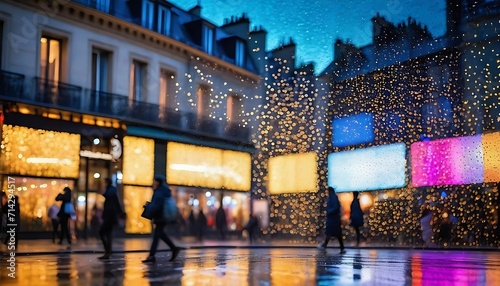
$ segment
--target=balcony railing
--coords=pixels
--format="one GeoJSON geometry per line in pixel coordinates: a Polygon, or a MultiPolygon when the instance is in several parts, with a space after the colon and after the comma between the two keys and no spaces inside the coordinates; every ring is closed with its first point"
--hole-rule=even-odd
{"type": "Polygon", "coordinates": [[[23,96],[24,90],[24,75],[0,70],[0,97],[14,97],[19,98],[23,96]]]}
{"type": "Polygon", "coordinates": [[[146,102],[131,100],[126,96],[105,92],[86,89],[66,83],[48,80],[37,77],[33,78],[34,92],[26,92],[24,75],[0,70],[0,99],[29,104],[60,109],[75,112],[119,119],[125,122],[148,125],[188,132],[201,135],[213,136],[228,140],[249,143],[249,135],[248,128],[235,124],[229,124],[206,117],[200,117],[195,113],[183,112],[146,102]]]}
{"type": "Polygon", "coordinates": [[[60,107],[75,109],[79,109],[81,105],[80,103],[82,88],[77,86],[56,81],[48,80],[36,77],[34,79],[36,89],[35,94],[35,100],[38,102],[53,105],[60,107]]]}

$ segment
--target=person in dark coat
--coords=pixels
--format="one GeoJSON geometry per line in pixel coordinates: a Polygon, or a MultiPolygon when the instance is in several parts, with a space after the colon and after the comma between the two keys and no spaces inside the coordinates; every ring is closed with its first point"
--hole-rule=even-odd
{"type": "Polygon", "coordinates": [[[66,204],[71,204],[71,200],[72,196],[71,194],[71,190],[69,187],[65,187],[62,194],[58,194],[57,198],[56,196],[56,201],[62,201],[61,206],[58,214],[59,220],[61,227],[60,239],[59,244],[62,244],[64,237],[66,237],[69,245],[71,245],[71,236],[70,232],[69,225],[70,214],[65,213],[65,208],[66,204]]]}
{"type": "Polygon", "coordinates": [[[203,210],[200,210],[198,214],[197,221],[197,227],[198,225],[197,232],[199,241],[202,241],[204,236],[207,225],[207,219],[203,212],[203,210]]]}
{"type": "Polygon", "coordinates": [[[156,260],[155,256],[160,238],[171,248],[172,255],[169,261],[174,261],[180,251],[180,248],[176,247],[174,243],[169,239],[164,230],[167,223],[163,215],[163,208],[166,197],[171,197],[171,191],[168,187],[165,180],[162,176],[155,176],[153,183],[153,196],[150,203],[153,211],[153,216],[152,220],[154,225],[153,238],[151,246],[149,255],[146,259],[141,262],[146,263],[154,263],[156,260]]]}
{"type": "Polygon", "coordinates": [[[105,178],[106,188],[102,195],[104,196],[105,200],[102,213],[102,223],[100,227],[99,234],[104,247],[105,253],[103,256],[99,257],[99,259],[109,259],[112,252],[112,237],[113,227],[118,224],[119,217],[123,217],[124,213],[120,204],[116,188],[114,187],[110,178],[105,178]]]}
{"type": "Polygon", "coordinates": [[[255,231],[258,227],[259,226],[259,222],[257,218],[251,213],[250,213],[248,222],[244,228],[244,230],[246,230],[248,234],[250,244],[251,243],[253,243],[254,239],[255,231]]]}
{"type": "Polygon", "coordinates": [[[340,253],[345,253],[345,250],[342,237],[341,220],[340,209],[341,211],[341,206],[338,198],[333,187],[328,187],[329,197],[327,202],[326,215],[326,228],[325,233],[326,237],[323,244],[318,245],[318,249],[325,250],[332,236],[337,238],[339,240],[340,248],[340,253]]]}
{"type": "Polygon", "coordinates": [[[360,227],[362,227],[364,223],[363,214],[358,197],[359,196],[359,192],[354,192],[353,195],[353,200],[351,204],[351,208],[350,219],[351,220],[350,225],[351,226],[355,229],[356,235],[357,245],[355,245],[359,247],[361,234],[360,233],[360,227]]]}
{"type": "Polygon", "coordinates": [[[216,213],[216,227],[220,235],[220,239],[225,240],[225,237],[227,229],[227,222],[225,210],[223,208],[222,201],[221,199],[221,203],[216,213]]]}
{"type": "Polygon", "coordinates": [[[196,219],[194,214],[194,210],[192,208],[188,217],[189,227],[189,235],[195,236],[196,234],[197,236],[197,228],[196,219]]]}

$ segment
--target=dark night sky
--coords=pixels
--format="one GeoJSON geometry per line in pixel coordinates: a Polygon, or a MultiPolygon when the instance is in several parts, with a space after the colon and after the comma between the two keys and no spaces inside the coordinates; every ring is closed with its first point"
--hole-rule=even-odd
{"type": "MultiPolygon", "coordinates": [[[[428,27],[433,36],[442,36],[445,31],[445,0],[302,0],[287,1],[277,0],[201,0],[202,16],[217,25],[223,25],[224,19],[246,13],[250,19],[252,26],[262,26],[268,33],[267,51],[276,48],[280,42],[287,41],[291,36],[297,44],[297,51],[298,63],[316,62],[316,73],[323,70],[333,58],[333,44],[336,38],[350,41],[357,46],[363,46],[371,43],[371,18],[379,13],[394,24],[408,21],[409,16],[428,27]]],[[[182,9],[188,10],[195,6],[199,0],[168,0],[182,9]]]]}

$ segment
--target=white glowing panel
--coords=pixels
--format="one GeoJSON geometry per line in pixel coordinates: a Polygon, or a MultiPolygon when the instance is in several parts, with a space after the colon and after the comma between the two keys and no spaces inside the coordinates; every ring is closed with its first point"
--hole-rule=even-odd
{"type": "Polygon", "coordinates": [[[269,159],[268,189],[270,194],[296,193],[305,192],[313,192],[317,191],[318,179],[318,159],[315,152],[309,152],[311,153],[293,154],[274,157],[269,159]]]}
{"type": "Polygon", "coordinates": [[[368,191],[405,187],[406,183],[406,150],[404,142],[394,144],[334,153],[329,154],[328,159],[328,184],[336,189],[337,192],[368,191]]]}

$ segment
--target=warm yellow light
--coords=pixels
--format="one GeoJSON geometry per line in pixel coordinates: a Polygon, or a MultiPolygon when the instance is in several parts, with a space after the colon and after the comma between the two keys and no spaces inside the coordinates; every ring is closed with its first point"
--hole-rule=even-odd
{"type": "Polygon", "coordinates": [[[125,232],[131,234],[144,234],[152,232],[151,221],[143,218],[141,216],[143,209],[144,204],[148,201],[151,201],[153,191],[151,187],[124,186],[123,193],[123,198],[125,211],[127,215],[125,227],[125,232]]]}
{"type": "Polygon", "coordinates": [[[223,158],[222,162],[223,178],[223,185],[226,189],[246,191],[250,190],[251,186],[251,156],[249,153],[233,151],[226,150],[222,152],[223,158]]]}
{"type": "Polygon", "coordinates": [[[269,174],[268,187],[270,194],[294,193],[305,192],[313,192],[317,191],[318,179],[317,168],[318,170],[317,156],[315,152],[309,152],[311,153],[293,154],[275,157],[269,159],[269,174]]]}
{"type": "Polygon", "coordinates": [[[79,155],[80,147],[80,135],[60,132],[49,131],[18,126],[7,125],[3,125],[3,132],[2,145],[0,157],[0,169],[2,173],[62,178],[78,178],[80,159],[79,155]]]}
{"type": "Polygon", "coordinates": [[[225,150],[179,143],[173,142],[169,142],[167,146],[167,181],[169,184],[204,187],[217,189],[222,188],[240,191],[247,191],[250,189],[251,175],[251,157],[249,153],[225,150]]]}
{"type": "Polygon", "coordinates": [[[154,141],[155,140],[135,137],[127,136],[123,139],[123,184],[143,185],[148,186],[152,185],[154,174],[154,141]]]}
{"type": "Polygon", "coordinates": [[[52,113],[48,113],[47,116],[48,118],[55,119],[59,119],[61,118],[60,114],[52,113]]]}
{"type": "MultiPolygon", "coordinates": [[[[317,283],[316,272],[313,265],[316,265],[316,257],[311,257],[306,261],[305,259],[298,261],[289,258],[286,250],[278,249],[273,249],[271,255],[269,268],[272,279],[272,285],[312,285],[317,283]],[[290,270],[292,270],[294,274],[289,274],[290,270]]],[[[338,281],[342,281],[342,277],[339,277],[338,281]]],[[[348,283],[338,283],[341,285],[345,285],[348,283]]]]}
{"type": "Polygon", "coordinates": [[[484,162],[484,182],[496,182],[500,181],[500,132],[494,132],[496,133],[483,134],[482,137],[483,158],[484,162]]]}
{"type": "Polygon", "coordinates": [[[19,113],[26,114],[31,114],[31,112],[28,108],[24,107],[20,107],[19,109],[19,113]]]}
{"type": "MultiPolygon", "coordinates": [[[[58,194],[67,186],[74,191],[73,187],[74,181],[62,179],[58,180],[12,176],[8,177],[4,176],[2,184],[3,190],[8,190],[8,185],[15,186],[16,190],[15,195],[17,195],[20,206],[20,215],[22,220],[21,227],[21,231],[52,231],[52,225],[51,220],[48,216],[48,211],[51,205],[55,204],[60,206],[62,202],[56,202],[55,199],[58,194]]],[[[81,215],[84,213],[79,213],[76,215],[81,215]]]]}

